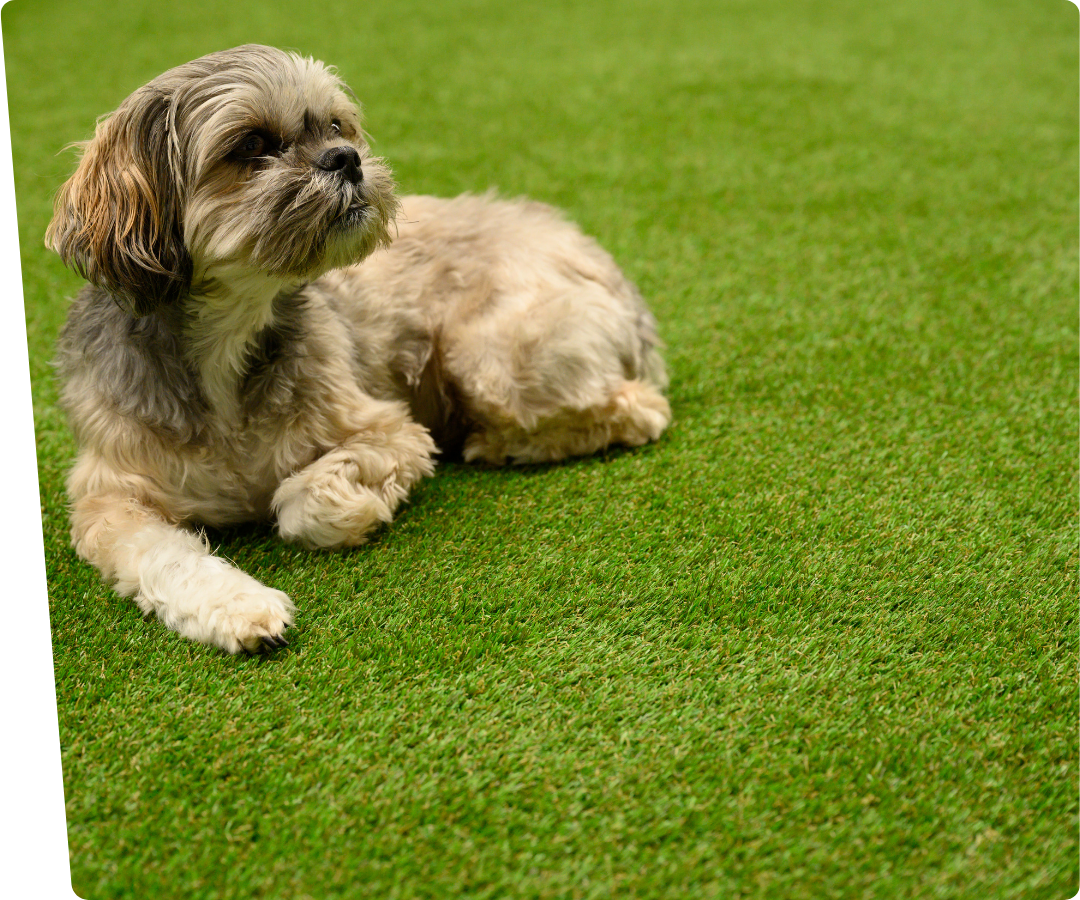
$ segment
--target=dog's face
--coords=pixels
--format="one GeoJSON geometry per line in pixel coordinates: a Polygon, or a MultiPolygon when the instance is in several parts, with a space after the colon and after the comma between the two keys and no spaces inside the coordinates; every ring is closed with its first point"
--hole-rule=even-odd
{"type": "Polygon", "coordinates": [[[397,209],[392,178],[383,161],[371,157],[361,130],[359,114],[336,75],[320,63],[271,48],[251,45],[209,55],[168,71],[131,95],[113,114],[100,123],[75,173],[60,190],[45,242],[90,281],[109,291],[136,316],[145,314],[227,273],[257,273],[298,282],[360,259],[389,240],[388,228],[397,209]]]}

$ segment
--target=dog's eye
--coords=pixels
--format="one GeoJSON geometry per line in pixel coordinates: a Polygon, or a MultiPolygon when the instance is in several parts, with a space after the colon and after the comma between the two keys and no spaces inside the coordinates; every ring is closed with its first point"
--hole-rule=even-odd
{"type": "Polygon", "coordinates": [[[262,136],[256,133],[249,133],[235,149],[234,154],[241,159],[252,159],[263,155],[266,148],[266,141],[262,136]]]}
{"type": "Polygon", "coordinates": [[[331,128],[336,136],[341,134],[341,124],[339,120],[335,119],[331,121],[331,128]]]}
{"type": "Polygon", "coordinates": [[[247,134],[240,142],[233,151],[234,158],[244,161],[249,161],[280,153],[283,149],[283,145],[280,140],[264,132],[254,131],[247,134]]]}

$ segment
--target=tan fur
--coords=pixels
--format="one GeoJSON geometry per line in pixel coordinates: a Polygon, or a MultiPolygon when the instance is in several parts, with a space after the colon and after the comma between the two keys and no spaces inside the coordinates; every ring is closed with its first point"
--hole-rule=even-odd
{"type": "Polygon", "coordinates": [[[545,205],[481,197],[396,199],[387,166],[367,153],[358,116],[336,76],[321,64],[267,48],[246,47],[209,56],[166,73],[136,93],[99,127],[76,172],[60,192],[46,241],[95,285],[78,298],[60,343],[63,395],[81,450],[69,480],[74,548],[123,593],[183,635],[233,651],[280,645],[293,616],[292,601],[213,556],[189,524],[223,525],[271,517],[283,538],[318,547],[354,547],[393,515],[417,480],[433,472],[434,437],[468,459],[496,464],[544,462],[657,439],[671,418],[653,322],[637,291],[598,245],[545,205]],[[269,134],[280,151],[247,161],[236,150],[250,133],[269,134]],[[164,156],[151,162],[141,141],[160,142],[164,156]],[[341,168],[354,147],[358,173],[341,168]]]}

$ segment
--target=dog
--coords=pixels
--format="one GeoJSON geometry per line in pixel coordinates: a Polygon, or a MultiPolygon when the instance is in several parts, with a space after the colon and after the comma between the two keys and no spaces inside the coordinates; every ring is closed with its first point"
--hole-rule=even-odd
{"type": "Polygon", "coordinates": [[[290,599],[212,554],[201,528],[272,519],[282,538],[318,549],[357,546],[393,515],[417,480],[432,474],[436,454],[495,465],[548,462],[656,440],[672,418],[654,319],[637,291],[605,251],[547,205],[482,196],[398,198],[391,170],[370,151],[357,103],[334,69],[311,58],[248,44],[177,66],[137,90],[100,123],[56,200],[45,244],[89,282],[72,302],[55,357],[62,401],[80,449],[68,480],[73,548],[120,593],[185,637],[234,653],[283,647],[296,610],[290,599]]]}

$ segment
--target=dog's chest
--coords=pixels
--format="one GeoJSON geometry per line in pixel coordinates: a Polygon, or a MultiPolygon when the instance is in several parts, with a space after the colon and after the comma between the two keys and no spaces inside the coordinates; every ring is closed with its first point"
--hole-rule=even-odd
{"type": "Polygon", "coordinates": [[[317,428],[309,421],[310,405],[307,411],[297,406],[289,415],[249,417],[238,423],[236,428],[219,430],[208,438],[177,449],[175,456],[176,465],[171,473],[171,491],[181,496],[193,519],[209,525],[227,525],[269,516],[274,493],[282,481],[316,459],[324,450],[315,439],[317,428]]]}
{"type": "Polygon", "coordinates": [[[311,350],[285,335],[268,329],[252,346],[242,369],[227,386],[227,404],[207,403],[190,440],[179,442],[171,480],[173,491],[183,496],[195,519],[210,525],[225,525],[268,516],[275,491],[283,480],[319,457],[336,436],[327,426],[329,393],[325,371],[311,367],[311,350]]]}

